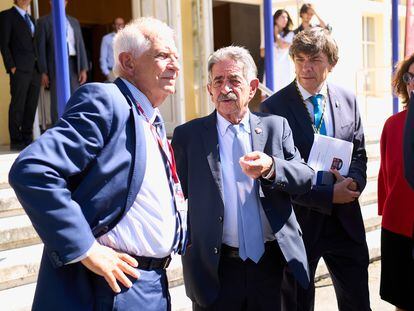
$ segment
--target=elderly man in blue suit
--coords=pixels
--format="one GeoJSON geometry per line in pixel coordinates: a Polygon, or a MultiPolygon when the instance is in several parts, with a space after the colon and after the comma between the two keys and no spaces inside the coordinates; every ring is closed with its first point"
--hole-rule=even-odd
{"type": "Polygon", "coordinates": [[[116,35],[114,46],[116,60],[115,69],[120,77],[112,84],[93,83],[81,87],[69,100],[66,111],[58,123],[20,154],[10,171],[9,180],[44,244],[44,249],[33,306],[33,310],[148,310],[170,310],[170,302],[165,268],[169,265],[172,251],[180,252],[185,249],[186,217],[180,186],[158,108],[174,90],[179,68],[178,57],[172,30],[165,24],[153,18],[142,18],[132,22],[116,35]]]}
{"type": "Polygon", "coordinates": [[[291,205],[291,195],[304,194],[310,189],[313,170],[304,163],[293,143],[292,133],[286,120],[280,117],[250,112],[248,106],[258,87],[257,70],[249,51],[241,47],[230,46],[218,50],[210,56],[208,64],[209,77],[208,90],[217,110],[208,116],[194,120],[176,128],[173,137],[173,146],[183,190],[189,204],[189,223],[191,235],[191,243],[183,259],[184,278],[187,294],[193,302],[193,310],[280,310],[280,289],[283,267],[287,264],[301,285],[307,287],[309,282],[308,265],[300,228],[291,205]]]}
{"type": "Polygon", "coordinates": [[[305,290],[297,285],[290,272],[286,271],[282,298],[285,310],[314,310],[314,299],[315,289],[313,280],[319,260],[323,258],[330,272],[337,297],[339,310],[370,310],[368,286],[368,270],[369,259],[364,226],[358,199],[366,184],[366,167],[367,161],[363,129],[355,95],[326,80],[338,61],[338,47],[327,30],[318,27],[298,33],[289,50],[295,64],[296,78],[292,83],[269,98],[263,104],[263,110],[286,118],[291,126],[295,144],[307,162],[314,139],[314,134],[325,135],[354,143],[348,176],[341,176],[338,171],[332,171],[335,176],[328,172],[323,175],[330,178],[322,178],[322,182],[316,184],[309,192],[294,199],[294,208],[301,226],[308,257],[311,275],[311,286],[305,290]]]}

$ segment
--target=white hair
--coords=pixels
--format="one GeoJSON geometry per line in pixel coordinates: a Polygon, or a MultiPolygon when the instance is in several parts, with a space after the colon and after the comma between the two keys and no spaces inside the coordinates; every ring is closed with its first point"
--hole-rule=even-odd
{"type": "Polygon", "coordinates": [[[257,78],[257,68],[255,63],[251,55],[247,49],[243,47],[237,46],[230,46],[224,47],[219,49],[211,54],[208,60],[208,75],[209,85],[212,81],[212,67],[219,62],[228,59],[243,63],[243,75],[246,80],[250,83],[253,79],[257,78]]]}
{"type": "Polygon", "coordinates": [[[119,55],[124,52],[132,53],[134,57],[138,57],[149,49],[155,38],[161,38],[164,40],[170,40],[174,43],[174,30],[165,23],[152,17],[142,17],[134,20],[129,23],[122,29],[117,32],[114,38],[113,44],[114,58],[114,67],[113,69],[116,75],[119,75],[120,71],[119,55]]]}

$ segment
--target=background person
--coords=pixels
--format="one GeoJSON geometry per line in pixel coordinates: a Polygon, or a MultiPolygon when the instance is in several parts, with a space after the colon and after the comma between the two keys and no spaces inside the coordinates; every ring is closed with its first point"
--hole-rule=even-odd
{"type": "Polygon", "coordinates": [[[319,15],[312,4],[308,3],[304,3],[301,7],[299,13],[301,19],[301,23],[298,28],[295,29],[294,32],[295,35],[304,30],[306,30],[316,26],[319,27],[324,28],[330,31],[331,31],[331,27],[327,24],[324,21],[319,15]],[[318,24],[314,25],[311,24],[311,21],[314,16],[318,19],[318,24]]]}
{"type": "Polygon", "coordinates": [[[113,82],[116,78],[113,72],[114,63],[113,46],[113,41],[116,33],[125,26],[124,18],[118,17],[114,19],[112,26],[113,30],[111,33],[107,34],[102,38],[100,50],[100,67],[102,72],[106,77],[107,81],[113,82]]]}
{"type": "Polygon", "coordinates": [[[414,260],[413,256],[414,244],[414,193],[404,176],[403,145],[403,135],[405,122],[409,122],[407,118],[407,107],[411,108],[410,97],[414,88],[414,54],[399,64],[392,82],[394,91],[401,99],[404,104],[404,110],[388,118],[384,125],[380,141],[381,161],[378,179],[378,212],[382,217],[381,240],[381,272],[380,295],[382,299],[396,306],[398,310],[414,310],[414,260]]]}
{"type": "MultiPolygon", "coordinates": [[[[288,85],[294,79],[294,66],[289,54],[289,48],[293,40],[294,34],[291,30],[293,23],[287,11],[283,9],[278,9],[273,16],[274,26],[274,91],[276,92],[288,85]]],[[[264,47],[261,50],[261,57],[264,57],[264,47]]]]}
{"type": "Polygon", "coordinates": [[[15,0],[13,8],[0,12],[0,48],[6,71],[9,75],[10,79],[10,88],[11,100],[9,108],[9,123],[10,145],[10,150],[21,150],[33,141],[33,124],[35,116],[40,87],[40,77],[38,67],[34,35],[36,28],[35,20],[29,14],[28,10],[31,0],[15,0]]]}
{"type": "MultiPolygon", "coordinates": [[[[54,46],[53,21],[52,13],[40,18],[38,21],[38,30],[36,33],[37,46],[39,55],[38,58],[41,75],[41,85],[46,88],[50,88],[51,98],[51,120],[54,125],[58,119],[58,115],[56,82],[54,46]]],[[[68,49],[68,55],[70,82],[70,87],[71,95],[81,85],[85,83],[87,79],[88,61],[80,25],[77,19],[66,14],[66,37],[68,49]]],[[[68,1],[65,0],[65,8],[68,1]]]]}

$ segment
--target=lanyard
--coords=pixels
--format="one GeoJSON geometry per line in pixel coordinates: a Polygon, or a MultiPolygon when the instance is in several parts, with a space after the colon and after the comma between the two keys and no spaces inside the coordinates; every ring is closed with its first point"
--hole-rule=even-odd
{"type": "Polygon", "coordinates": [[[137,101],[136,104],[138,111],[139,109],[140,114],[144,117],[146,121],[149,125],[153,136],[156,141],[161,152],[166,159],[170,169],[174,183],[177,184],[179,183],[179,180],[177,172],[175,159],[173,151],[171,144],[170,144],[167,139],[167,144],[170,156],[171,157],[169,157],[167,152],[165,151],[163,142],[156,129],[153,124],[149,121],[149,119],[141,106],[137,101]]]}

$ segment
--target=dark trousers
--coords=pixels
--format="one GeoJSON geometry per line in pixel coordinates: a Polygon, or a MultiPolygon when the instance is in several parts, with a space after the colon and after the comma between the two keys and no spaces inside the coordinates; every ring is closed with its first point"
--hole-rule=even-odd
{"type": "Polygon", "coordinates": [[[171,301],[168,289],[168,282],[165,269],[145,270],[139,269],[140,277],[136,279],[129,278],[133,284],[132,288],[127,289],[119,283],[122,291],[118,294],[115,294],[109,286],[104,278],[95,274],[91,275],[95,293],[94,310],[99,311],[108,311],[112,310],[133,311],[141,310],[154,311],[171,311],[171,301]]]}
{"type": "Polygon", "coordinates": [[[316,269],[320,258],[323,258],[331,276],[337,298],[338,310],[343,311],[361,311],[370,310],[368,282],[368,274],[369,256],[366,242],[361,244],[356,242],[350,238],[343,228],[338,219],[330,216],[326,216],[320,236],[316,243],[312,245],[306,245],[310,271],[311,282],[307,290],[303,289],[295,280],[293,276],[288,269],[285,269],[282,287],[282,310],[287,311],[314,311],[315,292],[314,279],[316,269]]]}
{"type": "Polygon", "coordinates": [[[11,145],[21,145],[23,146],[29,144],[32,140],[33,126],[38,100],[40,88],[40,75],[35,69],[31,72],[23,72],[18,70],[13,74],[10,73],[10,85],[11,101],[9,109],[9,130],[11,145]]]}
{"type": "MultiPolygon", "coordinates": [[[[56,82],[56,78],[54,74],[48,78],[50,78],[50,85],[51,107],[50,109],[51,113],[51,121],[53,126],[57,122],[59,118],[58,107],[57,93],[56,82]]],[[[79,79],[77,71],[77,63],[76,56],[71,56],[69,57],[69,61],[70,87],[70,92],[72,95],[80,85],[78,79],[79,79]]]]}
{"type": "Polygon", "coordinates": [[[265,310],[280,310],[280,292],[283,268],[286,264],[277,242],[267,242],[265,253],[257,264],[250,260],[243,261],[239,258],[231,258],[224,255],[220,256],[219,271],[220,292],[217,299],[211,307],[204,308],[193,302],[193,310],[200,311],[211,311],[230,310],[239,311],[250,310],[254,311],[265,310]]]}

